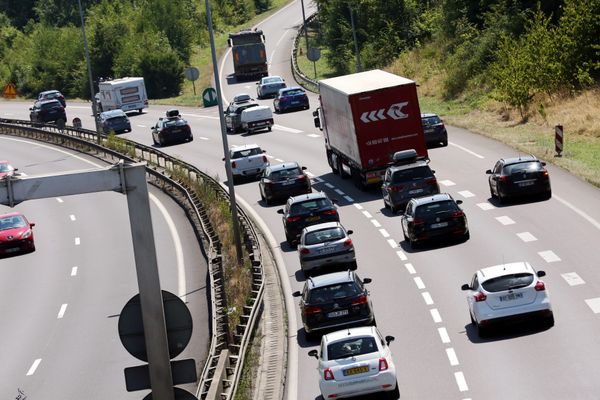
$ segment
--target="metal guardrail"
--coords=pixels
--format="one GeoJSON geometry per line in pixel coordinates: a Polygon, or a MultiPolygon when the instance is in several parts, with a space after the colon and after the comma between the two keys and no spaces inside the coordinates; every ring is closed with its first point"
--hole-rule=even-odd
{"type": "Polygon", "coordinates": [[[191,165],[168,155],[154,148],[121,138],[114,142],[105,135],[101,135],[100,145],[97,143],[98,137],[95,131],[67,126],[61,127],[49,124],[38,124],[34,127],[31,121],[0,119],[0,134],[24,137],[76,150],[109,162],[124,159],[130,161],[145,161],[149,164],[146,169],[149,182],[169,194],[186,212],[203,251],[208,248],[207,254],[211,295],[212,337],[208,356],[200,377],[196,396],[202,399],[214,400],[232,399],[242,371],[246,350],[259,313],[264,289],[264,273],[261,261],[261,252],[257,233],[249,218],[242,208],[238,208],[239,221],[243,238],[252,266],[252,289],[249,305],[245,306],[241,318],[241,322],[236,328],[236,332],[229,332],[227,317],[228,310],[223,283],[223,269],[221,253],[221,243],[217,234],[209,219],[199,193],[195,190],[194,185],[198,183],[208,185],[221,200],[229,201],[229,195],[223,186],[210,176],[191,165]],[[224,351],[228,362],[219,363],[220,355],[224,351]],[[209,390],[215,397],[208,398],[209,390]],[[218,364],[227,366],[218,369],[218,364]],[[212,386],[220,389],[211,391],[212,386]]]}
{"type": "MultiPolygon", "coordinates": [[[[298,83],[306,89],[310,91],[315,93],[319,93],[318,82],[310,78],[301,72],[298,67],[297,60],[297,52],[299,41],[304,32],[307,26],[303,24],[296,34],[294,38],[293,44],[291,52],[291,58],[292,72],[293,76],[297,83],[298,83]]],[[[317,13],[315,13],[306,18],[306,24],[317,18],[317,13]]]]}

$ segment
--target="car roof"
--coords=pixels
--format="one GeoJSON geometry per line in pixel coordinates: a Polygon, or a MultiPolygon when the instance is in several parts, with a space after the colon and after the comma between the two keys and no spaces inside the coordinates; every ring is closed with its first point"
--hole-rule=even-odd
{"type": "Polygon", "coordinates": [[[231,146],[231,150],[234,151],[245,150],[249,149],[258,148],[260,149],[260,146],[256,144],[246,144],[244,145],[240,145],[236,146],[236,145],[231,146]]]}
{"type": "Polygon", "coordinates": [[[23,216],[23,214],[19,212],[9,212],[11,213],[2,214],[1,213],[0,218],[10,217],[19,216],[23,216]]]}
{"type": "Polygon", "coordinates": [[[242,109],[242,113],[254,113],[261,110],[266,110],[266,109],[270,110],[272,109],[268,106],[264,105],[256,105],[258,106],[249,107],[243,110],[242,109]]]}
{"type": "Polygon", "coordinates": [[[421,113],[421,118],[434,117],[439,117],[438,114],[432,113],[421,113]]]}
{"type": "Polygon", "coordinates": [[[0,163],[9,163],[8,160],[0,160],[0,163]]]}
{"type": "Polygon", "coordinates": [[[446,193],[440,193],[438,194],[437,194],[421,197],[411,199],[411,201],[416,204],[414,205],[420,206],[418,205],[428,204],[440,201],[454,200],[453,199],[450,194],[446,193]]]}
{"type": "Polygon", "coordinates": [[[284,79],[280,76],[276,75],[268,75],[270,76],[262,77],[261,80],[262,81],[266,80],[270,78],[274,78],[282,80],[284,79]]]}
{"type": "Polygon", "coordinates": [[[535,161],[539,161],[538,158],[533,155],[528,154],[530,155],[523,155],[516,157],[507,158],[503,158],[504,165],[517,164],[517,163],[535,161]]]}
{"type": "Polygon", "coordinates": [[[339,283],[348,282],[353,282],[355,274],[351,269],[346,271],[342,271],[325,274],[311,277],[307,279],[309,289],[312,289],[339,283]]]}
{"type": "Polygon", "coordinates": [[[329,343],[344,339],[349,337],[364,336],[377,336],[376,332],[376,328],[373,326],[366,326],[362,327],[357,327],[345,329],[340,330],[323,335],[323,339],[322,339],[324,343],[329,343]]]}
{"type": "Polygon", "coordinates": [[[299,167],[299,164],[296,162],[284,162],[286,163],[272,164],[270,165],[269,169],[272,171],[277,171],[284,170],[292,168],[299,167]]]}
{"type": "Polygon", "coordinates": [[[393,171],[395,171],[411,169],[419,167],[428,166],[428,164],[427,160],[415,160],[417,161],[411,163],[405,164],[396,165],[392,165],[388,168],[393,171]]]}
{"type": "Polygon", "coordinates": [[[48,91],[44,91],[40,92],[40,95],[43,95],[53,93],[61,93],[60,91],[56,90],[46,90],[48,91]]]}
{"type": "Polygon", "coordinates": [[[121,116],[125,115],[126,117],[126,113],[123,110],[119,109],[114,109],[116,110],[105,111],[101,113],[102,116],[109,117],[121,116]]]}
{"type": "Polygon", "coordinates": [[[44,104],[53,103],[57,103],[62,106],[62,105],[59,100],[55,99],[43,99],[45,100],[40,100],[36,101],[36,103],[41,105],[44,104]]]}
{"type": "Polygon", "coordinates": [[[527,262],[521,261],[519,262],[515,262],[502,264],[484,268],[483,267],[480,271],[481,276],[486,280],[501,276],[513,274],[526,272],[534,274],[535,272],[532,266],[527,262]]]}
{"type": "Polygon", "coordinates": [[[299,202],[307,200],[326,198],[329,199],[327,195],[323,192],[319,191],[320,192],[315,192],[293,196],[290,197],[291,203],[299,202]]]}
{"type": "Polygon", "coordinates": [[[291,87],[287,87],[279,89],[279,91],[280,93],[288,91],[297,90],[299,89],[303,91],[305,90],[302,87],[298,86],[289,86],[291,87]]]}
{"type": "Polygon", "coordinates": [[[303,229],[306,233],[325,229],[329,229],[333,228],[342,227],[340,223],[336,221],[331,221],[333,222],[327,222],[308,226],[303,229]]]}

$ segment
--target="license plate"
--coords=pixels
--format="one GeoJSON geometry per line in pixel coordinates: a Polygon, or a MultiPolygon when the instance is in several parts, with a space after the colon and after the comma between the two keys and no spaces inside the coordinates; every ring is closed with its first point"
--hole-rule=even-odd
{"type": "Polygon", "coordinates": [[[517,300],[515,299],[520,299],[523,297],[523,293],[509,293],[511,294],[504,295],[499,297],[501,302],[508,301],[517,300]]]}
{"type": "Polygon", "coordinates": [[[19,251],[19,250],[18,246],[17,248],[10,248],[5,250],[6,253],[13,253],[19,251]]]}
{"type": "Polygon", "coordinates": [[[289,181],[285,181],[281,183],[281,184],[285,186],[290,185],[294,183],[294,181],[287,180],[289,181]]]}
{"type": "Polygon", "coordinates": [[[441,222],[439,223],[431,224],[431,228],[434,229],[439,228],[446,227],[448,226],[448,222],[441,222]]]}
{"type": "Polygon", "coordinates": [[[330,247],[321,247],[323,248],[319,248],[317,251],[318,254],[325,254],[330,252],[334,249],[330,247]]]}
{"type": "Polygon", "coordinates": [[[182,131],[178,129],[174,130],[172,130],[172,133],[175,134],[179,133],[182,131]]]}
{"type": "Polygon", "coordinates": [[[348,368],[350,369],[343,370],[344,377],[345,376],[354,375],[358,374],[365,373],[369,372],[369,367],[367,366],[359,366],[361,367],[348,368]]]}
{"type": "Polygon", "coordinates": [[[409,194],[415,194],[423,192],[423,189],[416,189],[409,191],[409,194]]]}
{"type": "Polygon", "coordinates": [[[425,129],[424,132],[427,133],[433,133],[434,131],[434,129],[425,129]]]}
{"type": "Polygon", "coordinates": [[[299,101],[292,101],[291,104],[294,105],[299,104],[299,101]]]}
{"type": "Polygon", "coordinates": [[[331,318],[343,316],[348,315],[348,310],[346,309],[344,310],[334,311],[327,314],[328,317],[331,318]]]}
{"type": "Polygon", "coordinates": [[[311,222],[316,221],[320,219],[320,216],[314,216],[306,218],[306,221],[311,222]]]}
{"type": "Polygon", "coordinates": [[[520,182],[518,185],[521,187],[531,186],[534,185],[535,182],[533,181],[529,181],[525,182],[520,182]]]}

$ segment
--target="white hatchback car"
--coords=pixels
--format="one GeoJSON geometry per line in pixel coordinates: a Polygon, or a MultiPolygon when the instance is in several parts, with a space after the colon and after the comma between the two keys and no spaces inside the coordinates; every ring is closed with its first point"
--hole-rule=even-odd
{"type": "Polygon", "coordinates": [[[399,390],[396,377],[396,371],[389,344],[395,338],[391,336],[383,337],[376,327],[371,326],[340,330],[322,336],[320,355],[317,350],[311,350],[308,354],[318,359],[319,385],[322,396],[325,400],[335,398],[347,398],[381,392],[388,392],[391,399],[399,399],[399,390]]]}
{"type": "Polygon", "coordinates": [[[538,279],[546,275],[544,271],[535,271],[528,262],[514,262],[481,269],[474,274],[470,284],[465,284],[460,288],[469,292],[467,299],[472,323],[476,326],[479,335],[484,336],[491,324],[524,320],[536,317],[542,318],[549,326],[553,326],[554,322],[553,312],[550,302],[549,295],[544,282],[538,279]]]}
{"type": "Polygon", "coordinates": [[[328,222],[309,226],[304,228],[301,235],[298,247],[298,252],[302,271],[307,275],[312,271],[319,268],[336,265],[345,265],[354,271],[357,267],[354,245],[349,236],[354,232],[351,230],[347,230],[338,222],[328,222]]]}
{"type": "Polygon", "coordinates": [[[230,157],[231,167],[234,183],[240,178],[245,177],[256,177],[262,174],[265,169],[270,163],[264,153],[267,152],[260,148],[257,144],[246,144],[248,145],[236,146],[232,146],[230,150],[230,157]]]}

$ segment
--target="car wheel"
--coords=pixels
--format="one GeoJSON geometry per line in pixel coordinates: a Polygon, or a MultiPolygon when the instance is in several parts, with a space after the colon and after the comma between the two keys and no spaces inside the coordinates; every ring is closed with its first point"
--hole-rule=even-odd
{"type": "Polygon", "coordinates": [[[193,135],[190,135],[188,139],[189,142],[193,141],[193,135]]]}
{"type": "Polygon", "coordinates": [[[505,196],[502,195],[500,191],[501,190],[498,190],[497,195],[498,201],[502,204],[503,202],[504,204],[506,200],[505,196]]]}
{"type": "Polygon", "coordinates": [[[416,249],[418,248],[420,244],[416,241],[409,238],[409,242],[412,249],[416,249]]]}
{"type": "Polygon", "coordinates": [[[158,142],[159,140],[159,144],[162,148],[165,144],[165,143],[164,139],[160,136],[159,135],[158,142]]]}
{"type": "Polygon", "coordinates": [[[264,204],[268,206],[269,204],[270,206],[270,202],[268,198],[269,197],[264,196],[262,196],[264,204]]]}
{"type": "Polygon", "coordinates": [[[553,314],[549,315],[551,316],[546,317],[545,321],[545,326],[549,328],[554,326],[555,322],[553,314]]]}
{"type": "Polygon", "coordinates": [[[306,340],[312,342],[317,340],[318,339],[318,335],[314,332],[307,332],[305,329],[305,336],[306,340]]]}
{"type": "Polygon", "coordinates": [[[463,236],[462,238],[465,242],[469,240],[470,238],[470,231],[467,231],[463,236]]]}
{"type": "Polygon", "coordinates": [[[354,271],[357,269],[357,264],[356,260],[354,261],[349,264],[349,268],[354,271]]]}
{"type": "Polygon", "coordinates": [[[408,237],[404,231],[403,229],[403,233],[404,239],[405,241],[409,241],[408,237]]]}
{"type": "Polygon", "coordinates": [[[396,380],[396,386],[394,390],[388,393],[388,398],[391,400],[395,400],[400,399],[400,395],[398,382],[396,380]]]}
{"type": "Polygon", "coordinates": [[[552,191],[550,190],[544,194],[544,199],[548,200],[549,199],[552,197],[552,191]]]}
{"type": "Polygon", "coordinates": [[[491,185],[489,186],[491,198],[494,199],[496,198],[496,196],[491,186],[491,185]]]}
{"type": "Polygon", "coordinates": [[[481,326],[480,324],[475,324],[476,326],[478,336],[481,338],[487,337],[489,333],[489,328],[481,326]]]}
{"type": "Polygon", "coordinates": [[[473,325],[476,325],[476,323],[471,313],[469,313],[471,322],[473,325]]]}

